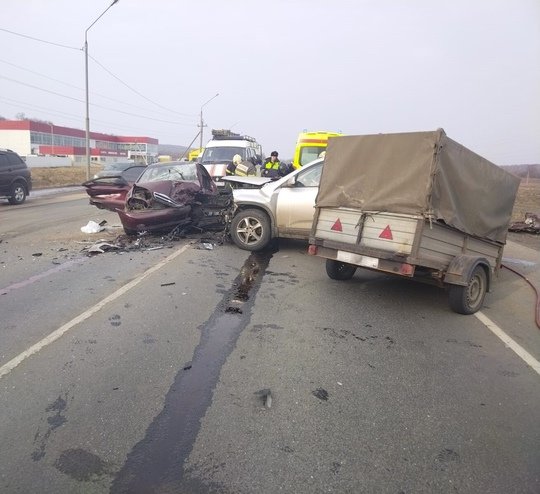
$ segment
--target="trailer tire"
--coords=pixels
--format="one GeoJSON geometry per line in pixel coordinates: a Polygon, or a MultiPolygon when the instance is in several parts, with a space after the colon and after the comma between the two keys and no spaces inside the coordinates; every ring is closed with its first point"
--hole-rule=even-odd
{"type": "Polygon", "coordinates": [[[348,280],[352,278],[356,271],[357,267],[354,265],[339,261],[331,259],[326,259],[326,270],[327,274],[331,279],[338,280],[348,280]]]}
{"type": "Polygon", "coordinates": [[[482,307],[487,290],[487,277],[485,269],[481,266],[476,266],[473,270],[466,286],[454,285],[450,285],[449,292],[449,300],[450,308],[454,311],[461,314],[468,315],[475,313],[482,307]]]}

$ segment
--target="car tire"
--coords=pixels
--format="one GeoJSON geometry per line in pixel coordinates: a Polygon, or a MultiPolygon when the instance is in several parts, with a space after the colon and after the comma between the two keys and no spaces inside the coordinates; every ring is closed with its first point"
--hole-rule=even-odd
{"type": "Polygon", "coordinates": [[[487,277],[485,269],[480,266],[476,266],[471,275],[466,286],[454,285],[450,285],[449,290],[449,305],[452,310],[460,314],[469,315],[475,313],[482,307],[487,290],[487,277]]]}
{"type": "Polygon", "coordinates": [[[271,239],[270,220],[267,214],[259,210],[253,209],[246,209],[238,212],[232,219],[230,233],[232,240],[238,247],[245,250],[254,251],[261,250],[268,246],[271,239]]]}
{"type": "Polygon", "coordinates": [[[22,204],[25,200],[27,196],[26,188],[24,184],[20,182],[17,182],[12,185],[10,195],[8,200],[10,204],[15,205],[22,204]]]}
{"type": "Polygon", "coordinates": [[[331,279],[338,280],[348,280],[352,278],[356,271],[357,267],[354,265],[331,259],[326,259],[326,270],[327,274],[331,279]]]}

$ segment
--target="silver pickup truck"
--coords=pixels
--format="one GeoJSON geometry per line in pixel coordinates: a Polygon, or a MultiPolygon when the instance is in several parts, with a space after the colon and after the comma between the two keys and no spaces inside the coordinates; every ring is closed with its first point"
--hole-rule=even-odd
{"type": "Polygon", "coordinates": [[[341,280],[350,279],[358,267],[384,272],[425,282],[448,288],[450,307],[458,313],[471,314],[481,309],[486,292],[491,288],[492,276],[499,271],[508,227],[519,183],[519,179],[447,137],[443,129],[437,131],[338,137],[330,139],[316,202],[316,209],[309,242],[309,253],[326,258],[326,270],[329,278],[341,280]]]}

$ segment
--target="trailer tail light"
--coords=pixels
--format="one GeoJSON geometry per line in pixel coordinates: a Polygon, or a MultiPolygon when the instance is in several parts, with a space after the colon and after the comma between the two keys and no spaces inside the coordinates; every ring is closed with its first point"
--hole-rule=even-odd
{"type": "Polygon", "coordinates": [[[399,270],[400,274],[407,276],[411,276],[414,274],[415,266],[407,263],[402,263],[400,266],[399,270]]]}
{"type": "Polygon", "coordinates": [[[317,255],[317,250],[318,250],[316,245],[309,245],[308,250],[308,254],[311,255],[317,255]]]}

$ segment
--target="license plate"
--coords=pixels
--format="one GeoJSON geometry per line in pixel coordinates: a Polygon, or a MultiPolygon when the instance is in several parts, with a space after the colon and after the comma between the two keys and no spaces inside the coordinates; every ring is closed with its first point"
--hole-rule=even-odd
{"type": "Polygon", "coordinates": [[[379,259],[367,256],[364,256],[348,252],[338,250],[336,259],[339,261],[357,265],[365,267],[374,268],[378,268],[379,259]]]}

